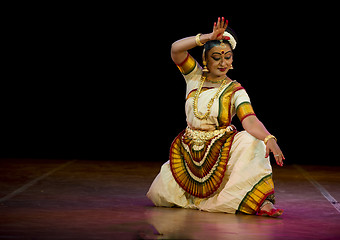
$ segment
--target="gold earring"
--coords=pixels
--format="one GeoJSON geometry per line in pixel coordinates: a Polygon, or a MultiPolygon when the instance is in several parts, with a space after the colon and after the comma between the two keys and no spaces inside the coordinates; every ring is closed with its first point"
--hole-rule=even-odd
{"type": "Polygon", "coordinates": [[[207,69],[207,64],[205,56],[205,49],[203,49],[203,58],[202,56],[203,60],[203,68],[202,72],[204,73],[208,73],[209,71],[208,67],[207,69]]]}
{"type": "Polygon", "coordinates": [[[208,67],[207,69],[207,64],[205,60],[203,60],[203,68],[202,72],[204,73],[208,73],[209,71],[208,67]]]}
{"type": "Polygon", "coordinates": [[[234,65],[231,65],[230,70],[234,69],[233,66],[234,65]]]}

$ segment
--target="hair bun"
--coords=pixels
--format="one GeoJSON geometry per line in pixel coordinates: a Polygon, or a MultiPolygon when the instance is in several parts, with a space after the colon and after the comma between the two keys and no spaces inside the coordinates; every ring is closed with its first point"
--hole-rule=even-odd
{"type": "Polygon", "coordinates": [[[223,35],[225,37],[229,37],[229,40],[228,40],[233,50],[236,48],[237,42],[235,38],[231,32],[227,31],[225,31],[223,35]]]}

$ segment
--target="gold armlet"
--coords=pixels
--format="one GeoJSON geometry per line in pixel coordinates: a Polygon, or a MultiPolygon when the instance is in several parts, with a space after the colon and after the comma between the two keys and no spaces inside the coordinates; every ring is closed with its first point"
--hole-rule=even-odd
{"type": "Polygon", "coordinates": [[[196,66],[196,62],[194,58],[188,53],[187,57],[186,58],[182,63],[178,64],[177,65],[177,66],[181,72],[182,74],[186,75],[193,71],[194,70],[196,66]]]}
{"type": "Polygon", "coordinates": [[[277,143],[277,138],[276,137],[272,135],[268,135],[264,140],[265,146],[267,144],[268,140],[273,138],[277,143]]]}

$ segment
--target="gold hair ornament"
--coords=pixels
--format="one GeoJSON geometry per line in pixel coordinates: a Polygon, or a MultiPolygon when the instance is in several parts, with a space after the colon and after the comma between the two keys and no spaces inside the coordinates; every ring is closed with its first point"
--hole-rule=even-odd
{"type": "Polygon", "coordinates": [[[220,47],[226,47],[226,45],[223,41],[223,39],[221,39],[220,42],[220,47]]]}

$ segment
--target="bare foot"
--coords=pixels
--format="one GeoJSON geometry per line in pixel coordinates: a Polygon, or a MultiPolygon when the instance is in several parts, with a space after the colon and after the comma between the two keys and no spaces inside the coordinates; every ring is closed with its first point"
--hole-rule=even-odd
{"type": "Polygon", "coordinates": [[[261,210],[269,212],[273,209],[276,209],[272,203],[270,201],[266,200],[265,200],[260,209],[261,210]]]}
{"type": "Polygon", "coordinates": [[[283,214],[283,210],[282,209],[278,209],[274,207],[274,206],[270,201],[266,200],[262,205],[259,212],[258,211],[257,215],[262,216],[277,217],[282,215],[283,214]]]}

